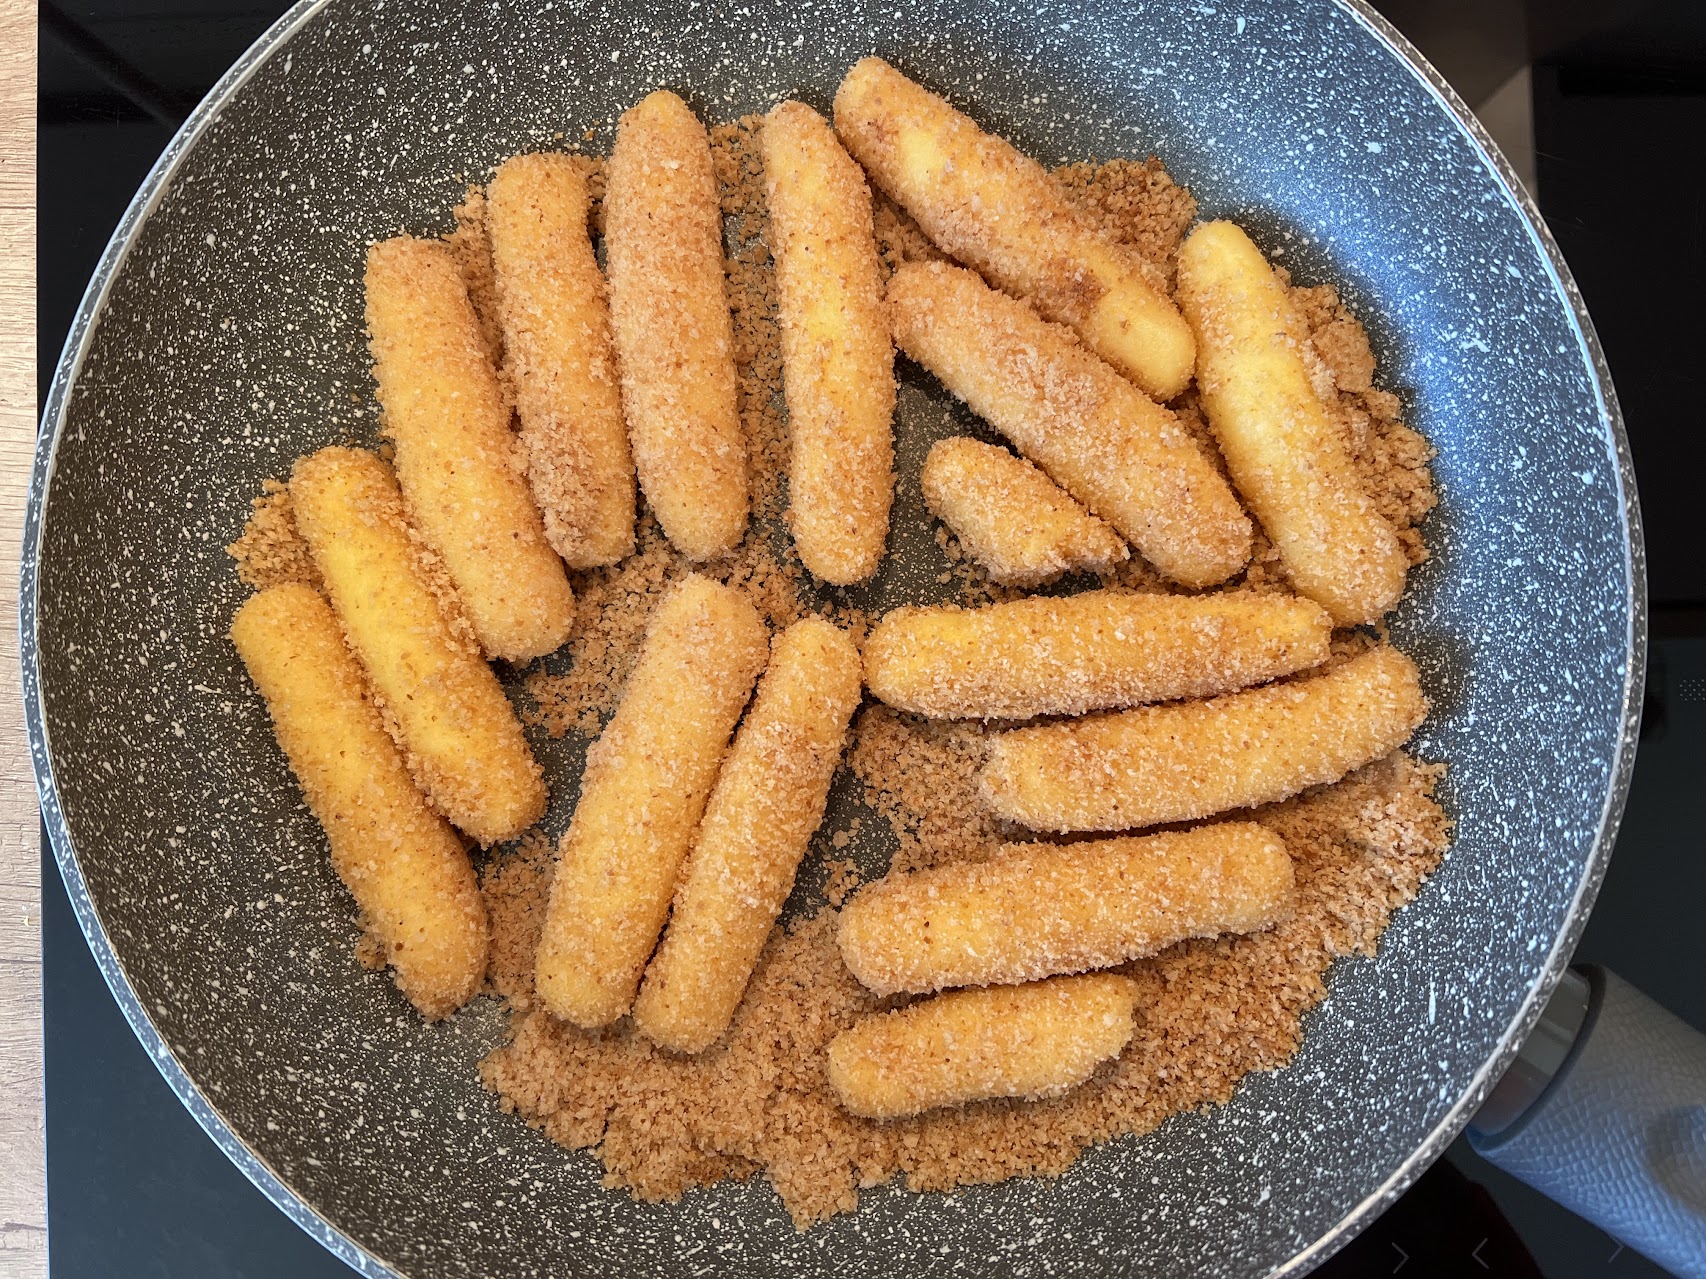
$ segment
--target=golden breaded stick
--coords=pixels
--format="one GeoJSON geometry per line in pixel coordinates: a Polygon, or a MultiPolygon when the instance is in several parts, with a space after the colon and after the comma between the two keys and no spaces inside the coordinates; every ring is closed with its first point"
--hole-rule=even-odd
{"type": "Polygon", "coordinates": [[[654,1041],[678,1052],[695,1053],[712,1044],[728,1026],[771,929],[792,886],[799,862],[820,822],[849,721],[862,693],[858,650],[840,629],[814,616],[792,625],[775,642],[769,665],[710,796],[676,893],[667,932],[649,966],[632,1012],[636,1025],[654,1041]]]}
{"type": "Polygon", "coordinates": [[[828,1049],[828,1080],[845,1108],[857,1115],[875,1119],[901,1118],[936,1107],[1001,1097],[1041,1098],[1059,1094],[1087,1081],[1098,1066],[1120,1054],[1132,1035],[1137,986],[1130,978],[1111,974],[1092,974],[1021,985],[955,992],[868,1017],[832,1040],[828,1049]]]}
{"type": "Polygon", "coordinates": [[[464,846],[445,821],[428,807],[364,691],[363,677],[326,602],[313,587],[297,583],[273,587],[250,599],[239,609],[229,633],[267,704],[275,733],[313,813],[328,837],[333,867],[355,899],[402,992],[429,1021],[446,1016],[468,1000],[483,981],[489,946],[484,906],[464,846]]]}
{"type": "Polygon", "coordinates": [[[685,579],[656,607],[638,663],[628,680],[622,704],[588,754],[579,804],[560,845],[558,867],[537,957],[536,988],[546,1007],[558,1016],[588,1028],[607,1024],[627,1012],[668,911],[682,863],[740,714],[767,655],[766,626],[749,603],[733,589],[695,575],[685,579]]]}
{"type": "Polygon", "coordinates": [[[1292,596],[1220,593],[1194,597],[1093,590],[1065,598],[1031,597],[971,610],[950,607],[902,608],[889,612],[870,633],[864,648],[866,683],[876,697],[900,709],[927,716],[1017,719],[1046,714],[1077,715],[1090,711],[1223,693],[1316,665],[1328,658],[1332,623],[1318,604],[1292,596]]]}
{"type": "Polygon", "coordinates": [[[722,227],[717,186],[706,131],[683,101],[669,92],[658,90],[622,115],[609,165],[604,205],[612,330],[620,365],[624,408],[640,486],[670,541],[691,560],[711,559],[731,551],[745,532],[748,502],[746,446],[738,413],[732,327],[724,285],[722,227]]]}
{"type": "Polygon", "coordinates": [[[499,167],[487,191],[487,219],[504,340],[506,373],[514,390],[529,484],[543,516],[546,539],[571,568],[582,569],[617,563],[634,549],[635,480],[620,396],[603,279],[595,260],[588,231],[589,198],[585,180],[570,155],[532,154],[515,156],[499,167]]]}
{"type": "Polygon", "coordinates": [[[1291,911],[1295,893],[1293,865],[1281,839],[1255,822],[1207,825],[1191,831],[1060,844],[1009,844],[988,862],[948,864],[906,874],[892,874],[863,890],[841,913],[837,941],[845,962],[859,980],[877,994],[922,993],[953,986],[1005,984],[1111,966],[1156,953],[1187,938],[1251,932],[1272,926],[1291,911]]]}
{"type": "Polygon", "coordinates": [[[896,345],[943,381],[952,392],[1001,431],[1066,490],[1108,522],[1164,574],[1193,588],[1222,582],[1243,566],[1250,553],[1251,525],[1226,482],[1171,412],[1153,403],[1059,327],[1042,320],[1029,306],[988,288],[973,272],[941,263],[903,265],[891,279],[886,297],[896,345]]]}
{"type": "Polygon", "coordinates": [[[784,100],[768,114],[762,136],[770,221],[769,244],[775,258],[785,389],[791,439],[789,522],[802,560],[816,578],[835,585],[849,585],[872,577],[884,550],[893,491],[892,417],[895,399],[892,346],[883,309],[883,277],[873,234],[870,196],[862,174],[821,116],[801,102],[784,100]]]}
{"type": "Polygon", "coordinates": [[[919,476],[926,504],[957,536],[970,555],[987,569],[992,581],[1025,588],[1044,584],[1068,572],[1102,572],[1129,558],[1128,547],[1105,522],[1090,514],[1033,464],[1002,449],[967,437],[954,437],[933,444],[919,476]]]}
{"type": "Polygon", "coordinates": [[[416,778],[441,813],[484,846],[517,837],[544,814],[546,788],[515,715],[493,673],[472,642],[455,635],[433,591],[405,519],[402,497],[388,467],[372,453],[334,446],[297,461],[289,487],[294,514],[353,649],[365,669],[416,778]]]}
{"type": "Polygon", "coordinates": [[[1325,606],[1339,624],[1372,623],[1392,608],[1402,595],[1408,562],[1394,530],[1376,510],[1343,443],[1339,426],[1315,392],[1304,356],[1308,336],[1285,291],[1260,252],[1241,229],[1228,221],[1200,225],[1182,246],[1179,267],[1179,298],[1199,338],[1198,374],[1200,397],[1235,484],[1272,540],[1296,589],[1325,606]]]}
{"type": "Polygon", "coordinates": [[[1398,650],[1384,645],[1311,679],[1231,694],[1209,701],[1129,710],[1075,722],[1018,730],[996,737],[982,775],[983,796],[998,815],[1040,831],[1118,831],[1187,820],[1284,799],[1312,785],[1331,782],[1401,746],[1425,718],[1428,707],[1414,664],[1398,650]]]}
{"type": "Polygon", "coordinates": [[[573,618],[573,596],[562,563],[545,538],[541,518],[523,476],[506,405],[462,277],[446,245],[401,236],[370,247],[366,273],[367,320],[384,432],[394,441],[396,477],[407,500],[410,517],[423,539],[442,558],[486,655],[520,661],[552,652],[566,640],[573,618]]]}
{"type": "Polygon", "coordinates": [[[834,101],[835,126],[844,143],[884,191],[908,210],[940,248],[978,270],[1004,291],[1030,300],[1047,319],[1072,327],[1093,350],[1157,400],[1169,400],[1186,388],[1193,370],[1194,345],[1191,331],[1170,299],[1148,281],[1138,260],[1075,210],[1042,167],[876,57],[858,62],[844,79],[834,101]]]}

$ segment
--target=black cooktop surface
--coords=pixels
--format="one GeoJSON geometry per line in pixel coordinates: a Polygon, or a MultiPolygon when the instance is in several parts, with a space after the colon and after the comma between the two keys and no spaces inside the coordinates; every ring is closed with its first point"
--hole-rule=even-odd
{"type": "MultiPolygon", "coordinates": [[[[1690,0],[1648,4],[1439,0],[1391,0],[1382,6],[1474,101],[1483,99],[1529,60],[1539,200],[1585,292],[1610,360],[1628,422],[1646,524],[1655,626],[1645,725],[1624,832],[1578,957],[1617,969],[1699,1028],[1706,1029],[1706,934],[1697,919],[1706,884],[1706,556],[1691,541],[1702,529],[1695,489],[1706,469],[1699,417],[1706,283],[1706,8],[1690,0]]],[[[257,1192],[195,1125],[131,1035],[88,953],[50,856],[43,855],[43,893],[50,1261],[56,1279],[90,1276],[336,1276],[350,1273],[257,1192]]],[[[287,5],[246,0],[82,0],[42,6],[38,249],[40,384],[44,392],[87,278],[128,200],[190,106],[287,5]]],[[[1663,1272],[1477,1159],[1460,1140],[1402,1201],[1319,1273],[1333,1275],[1487,1275],[1641,1279],[1663,1272]]]]}

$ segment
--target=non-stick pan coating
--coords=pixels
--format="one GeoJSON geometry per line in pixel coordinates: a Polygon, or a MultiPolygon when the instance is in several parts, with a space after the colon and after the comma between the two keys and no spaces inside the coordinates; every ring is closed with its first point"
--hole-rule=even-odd
{"type": "MultiPolygon", "coordinates": [[[[1641,657],[1643,581],[1625,446],[1595,342],[1554,250],[1457,103],[1377,19],[1328,0],[1185,3],[704,3],[337,0],[296,10],[248,56],[170,149],[104,259],[54,385],[37,465],[23,591],[25,679],[47,822],[85,932],[127,1015],[177,1091],[228,1154],[298,1221],[362,1271],[423,1274],[996,1272],[1245,1275],[1317,1261],[1404,1186],[1457,1131],[1566,958],[1600,874],[1626,781],[1641,657]],[[857,1214],[798,1235],[766,1184],[724,1185],[659,1208],[598,1187],[598,1168],[504,1115],[477,1083],[476,1062],[503,1033],[492,1003],[431,1029],[351,957],[352,915],[224,633],[241,589],[221,548],[241,527],[249,497],[303,450],[374,432],[358,287],[364,242],[399,230],[442,231],[463,186],[509,154],[593,129],[603,150],[618,112],[657,84],[680,88],[709,119],[730,119],[796,92],[823,110],[847,65],[875,50],[1046,160],[1158,153],[1209,214],[1236,216],[1303,281],[1335,281],[1368,325],[1387,380],[1433,444],[1442,504],[1425,529],[1433,551],[1393,629],[1421,662],[1436,711],[1416,743],[1423,757],[1449,759],[1457,845],[1417,901],[1397,915],[1376,959],[1341,962],[1292,1066],[1247,1080],[1232,1104],[1093,1151],[1059,1182],[1021,1181],[944,1196],[868,1191],[857,1214]]],[[[904,559],[871,598],[926,598],[936,567],[914,488],[896,508],[904,559]]],[[[946,396],[913,370],[902,389],[901,429],[939,431],[946,396]]],[[[577,775],[569,745],[537,741],[551,769],[577,775]]],[[[574,789],[560,783],[548,825],[562,829],[574,789]]],[[[880,822],[867,822],[866,865],[881,866],[880,822]]]]}

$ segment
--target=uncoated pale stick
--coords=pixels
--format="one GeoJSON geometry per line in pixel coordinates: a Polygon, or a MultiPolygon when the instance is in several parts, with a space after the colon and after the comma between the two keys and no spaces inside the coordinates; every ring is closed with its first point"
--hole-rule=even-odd
{"type": "Polygon", "coordinates": [[[1296,589],[1325,606],[1339,624],[1372,623],[1393,607],[1402,595],[1408,562],[1394,530],[1373,506],[1343,441],[1340,428],[1315,391],[1304,356],[1309,335],[1279,281],[1249,236],[1229,221],[1200,225],[1183,244],[1178,267],[1181,304],[1198,334],[1198,383],[1202,402],[1235,484],[1272,540],[1296,589]]]}
{"type": "Polygon", "coordinates": [[[1132,1035],[1137,988],[1131,978],[1110,974],[1090,974],[1023,985],[954,992],[866,1018],[831,1041],[828,1050],[827,1077],[843,1106],[854,1114],[873,1119],[898,1119],[937,1107],[1002,1097],[1040,1098],[1060,1094],[1087,1081],[1099,1065],[1119,1055],[1132,1035]]]}
{"type": "Polygon", "coordinates": [[[745,532],[748,502],[746,446],[739,418],[731,320],[725,291],[721,215],[707,132],[683,101],[659,90],[622,115],[608,168],[604,207],[612,328],[620,365],[624,405],[639,483],[669,540],[691,560],[711,559],[731,551],[745,532]]]}
{"type": "Polygon", "coordinates": [[[1086,510],[1030,462],[996,446],[958,436],[933,444],[919,477],[927,507],[952,530],[970,555],[999,583],[1025,587],[1041,585],[1067,572],[1103,572],[1128,558],[1129,550],[1109,526],[1086,510]]]}
{"type": "Polygon", "coordinates": [[[842,912],[837,941],[850,971],[874,993],[923,992],[954,986],[1000,984],[1112,966],[1157,952],[1188,938],[1252,932],[1271,926],[1291,912],[1295,894],[1293,865],[1280,838],[1254,822],[1207,825],[1191,831],[1053,845],[1013,843],[983,863],[956,863],[884,878],[861,892],[842,912]]]}
{"type": "Polygon", "coordinates": [[[654,1041],[678,1052],[695,1053],[711,1045],[728,1026],[771,929],[792,886],[799,862],[820,822],[849,721],[862,693],[859,654],[845,633],[814,616],[794,624],[775,641],[769,665],[713,789],[677,889],[667,931],[648,968],[632,1013],[637,1026],[654,1041]]]}
{"type": "Polygon", "coordinates": [[[1181,821],[1284,799],[1312,785],[1331,782],[1401,746],[1425,718],[1428,707],[1414,664],[1399,651],[1384,645],[1314,678],[1227,695],[1210,701],[1129,710],[1075,722],[1017,730],[995,738],[982,777],[983,796],[998,815],[1034,829],[1060,831],[1122,830],[1181,821]]]}
{"type": "Polygon", "coordinates": [[[659,603],[619,709],[588,754],[579,803],[559,849],[558,867],[537,957],[536,990],[550,1012],[584,1027],[604,1026],[627,1012],[665,919],[680,869],[742,709],[767,655],[764,622],[739,593],[707,579],[690,575],[659,603]]]}
{"type": "Polygon", "coordinates": [[[1147,280],[1139,260],[1088,222],[1040,165],[877,58],[865,58],[848,73],[835,98],[835,125],[843,141],[882,189],[908,210],[939,247],[975,268],[1009,294],[1029,299],[1047,319],[1072,327],[1094,351],[1156,399],[1168,401],[1187,387],[1195,354],[1191,331],[1170,299],[1147,280]]]}
{"type": "Polygon", "coordinates": [[[356,901],[401,990],[429,1021],[448,1015],[469,999],[484,978],[488,945],[487,920],[475,877],[462,843],[443,819],[428,807],[364,691],[364,680],[328,605],[314,588],[299,583],[276,586],[250,599],[237,611],[230,636],[268,707],[277,740],[329,842],[333,867],[356,901]]]}
{"type": "Polygon", "coordinates": [[[525,481],[506,405],[462,277],[446,245],[402,236],[370,247],[366,275],[367,320],[384,430],[395,444],[394,466],[415,527],[444,563],[486,655],[519,662],[554,651],[566,639],[573,617],[573,596],[562,563],[545,538],[541,517],[525,481]]]}
{"type": "Polygon", "coordinates": [[[903,265],[891,279],[886,297],[895,342],[1036,462],[1065,489],[1116,529],[1163,573],[1191,588],[1221,583],[1245,564],[1250,552],[1251,526],[1226,482],[1171,412],[1153,403],[1074,339],[1069,330],[1042,320],[1028,305],[994,291],[970,271],[940,263],[903,265]]]}
{"type": "Polygon", "coordinates": [[[620,396],[604,286],[588,233],[589,198],[585,181],[573,158],[560,153],[515,156],[500,166],[488,188],[486,209],[504,341],[506,371],[515,396],[529,484],[542,514],[546,538],[570,568],[583,569],[616,563],[634,549],[635,480],[620,396]]]}
{"type": "Polygon", "coordinates": [[[396,482],[383,462],[367,451],[332,447],[297,461],[289,489],[297,526],[308,545],[345,631],[416,777],[438,810],[484,846],[517,837],[543,814],[548,795],[513,709],[474,642],[455,633],[428,580],[418,546],[413,542],[396,482]]]}
{"type": "Polygon", "coordinates": [[[785,389],[791,441],[788,520],[803,563],[821,581],[844,586],[873,576],[884,550],[893,491],[892,418],[895,400],[893,352],[883,308],[883,277],[873,235],[870,195],[859,168],[838,143],[826,121],[803,103],[785,100],[768,114],[762,135],[770,221],[769,245],[774,254],[785,389]]]}
{"type": "Polygon", "coordinates": [[[866,682],[875,696],[900,709],[933,717],[1022,718],[1045,714],[1078,715],[1089,711],[1222,693],[1298,671],[1327,660],[1332,622],[1318,604],[1292,596],[1221,593],[1194,597],[1093,590],[1065,598],[1031,597],[970,610],[949,607],[901,608],[888,613],[870,633],[864,648],[866,682]]]}

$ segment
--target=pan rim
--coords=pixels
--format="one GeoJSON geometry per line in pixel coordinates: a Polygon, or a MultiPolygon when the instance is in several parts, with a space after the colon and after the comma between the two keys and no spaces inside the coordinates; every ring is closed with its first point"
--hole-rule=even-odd
{"type": "Polygon", "coordinates": [[[195,1083],[137,995],[89,895],[58,798],[41,684],[38,637],[40,566],[46,499],[53,476],[70,394],[79,377],[97,326],[96,322],[142,228],[169,189],[180,166],[235,93],[314,16],[334,0],[297,0],[225,72],[179,128],[149,171],[112,234],[80,302],[57,363],[39,425],[24,525],[19,597],[19,637],[26,724],[42,822],[78,923],[102,976],[131,1029],[166,1083],[211,1140],[266,1198],[339,1260],[370,1279],[401,1279],[406,1274],[337,1228],[277,1172],[232,1126],[195,1083]]]}
{"type": "MultiPolygon", "coordinates": [[[[299,0],[256,40],[209,91],[157,158],[107,243],[68,330],[39,424],[25,519],[19,585],[19,640],[26,725],[43,824],[83,935],[126,1021],[174,1094],[231,1162],[291,1220],[356,1272],[377,1279],[406,1273],[330,1223],[233,1128],[192,1079],[134,990],[86,888],[57,792],[42,693],[37,630],[44,513],[69,403],[107,299],[144,224],[169,190],[181,165],[236,92],[332,0],[299,0]]],[[[1621,722],[1594,844],[1565,917],[1538,976],[1488,1057],[1457,1101],[1391,1173],[1322,1235],[1269,1273],[1276,1278],[1304,1274],[1335,1254],[1408,1188],[1463,1129],[1535,1024],[1578,944],[1614,847],[1633,771],[1649,638],[1645,558],[1638,498],[1626,431],[1606,358],[1581,293],[1536,203],[1476,115],[1419,50],[1365,0],[1330,0],[1403,64],[1457,126],[1522,219],[1589,362],[1602,425],[1608,434],[1623,517],[1628,619],[1621,722]]]]}

